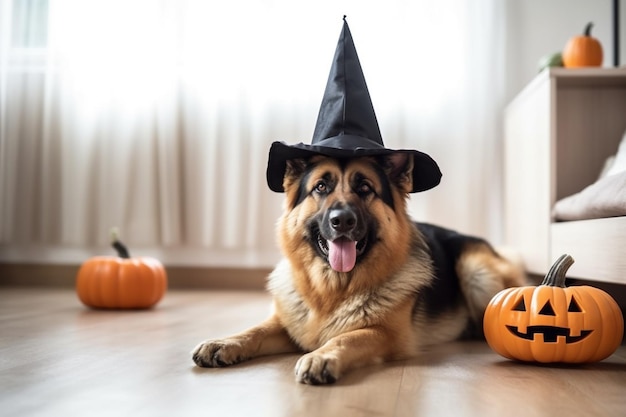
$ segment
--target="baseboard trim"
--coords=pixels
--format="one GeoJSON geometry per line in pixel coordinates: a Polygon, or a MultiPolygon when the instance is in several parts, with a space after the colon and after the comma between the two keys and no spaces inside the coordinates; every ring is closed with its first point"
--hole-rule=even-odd
{"type": "MultiPolygon", "coordinates": [[[[168,289],[224,289],[247,290],[264,290],[266,279],[272,269],[258,268],[221,268],[199,267],[186,267],[175,266],[166,268],[168,279],[168,289]]],[[[73,288],[80,265],[38,264],[12,263],[0,263],[0,286],[33,286],[59,288],[73,288]]]]}

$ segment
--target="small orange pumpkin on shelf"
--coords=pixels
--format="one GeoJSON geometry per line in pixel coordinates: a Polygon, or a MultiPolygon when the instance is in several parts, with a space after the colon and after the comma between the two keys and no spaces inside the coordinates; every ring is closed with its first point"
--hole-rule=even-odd
{"type": "Polygon", "coordinates": [[[586,25],[583,36],[575,36],[568,41],[562,53],[562,58],[563,64],[566,68],[597,67],[601,66],[603,61],[603,50],[599,41],[595,38],[591,36],[591,30],[593,26],[592,21],[586,25]]]}
{"type": "Polygon", "coordinates": [[[167,289],[167,277],[163,265],[157,259],[146,257],[132,258],[127,249],[117,238],[117,232],[114,228],[112,232],[112,246],[116,249],[118,256],[100,256],[91,258],[82,264],[77,274],[76,285],[76,292],[82,303],[92,308],[115,309],[143,309],[151,307],[161,300],[167,289]]]}
{"type": "Polygon", "coordinates": [[[624,330],[624,321],[620,308],[611,296],[598,288],[587,286],[565,286],[566,270],[575,262],[570,255],[562,255],[551,268],[540,285],[510,288],[501,291],[490,301],[484,316],[484,333],[489,345],[493,350],[506,358],[529,362],[554,363],[580,363],[600,361],[614,353],[621,343],[624,330]]]}

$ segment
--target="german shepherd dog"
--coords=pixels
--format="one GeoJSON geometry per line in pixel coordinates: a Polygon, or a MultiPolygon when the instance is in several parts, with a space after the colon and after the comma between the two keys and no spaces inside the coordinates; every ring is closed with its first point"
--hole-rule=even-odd
{"type": "Polygon", "coordinates": [[[309,384],[326,384],[334,382],[349,370],[366,365],[414,357],[427,345],[451,341],[481,328],[484,311],[492,296],[505,287],[524,285],[524,273],[520,267],[499,255],[486,241],[432,225],[413,222],[407,213],[405,201],[412,188],[412,155],[397,153],[392,155],[341,159],[319,156],[288,161],[283,184],[285,192],[284,210],[277,227],[278,239],[284,258],[269,276],[268,289],[273,296],[274,313],[259,325],[231,337],[203,342],[192,353],[194,362],[200,367],[226,367],[258,356],[291,352],[303,352],[295,368],[296,381],[309,384]]]}

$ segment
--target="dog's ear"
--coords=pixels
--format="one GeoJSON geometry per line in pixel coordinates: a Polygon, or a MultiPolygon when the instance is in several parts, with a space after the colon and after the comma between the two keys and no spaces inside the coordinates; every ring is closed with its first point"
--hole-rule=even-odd
{"type": "Polygon", "coordinates": [[[285,174],[283,180],[283,187],[285,191],[289,190],[293,184],[298,182],[300,178],[306,169],[307,163],[305,159],[293,159],[286,161],[286,167],[285,174]]]}
{"type": "Polygon", "coordinates": [[[306,170],[308,163],[306,159],[293,159],[287,161],[285,173],[283,180],[283,187],[285,191],[285,201],[288,208],[293,209],[300,201],[303,197],[302,177],[306,170]]]}
{"type": "Polygon", "coordinates": [[[410,193],[413,188],[413,170],[414,164],[412,154],[401,152],[397,152],[385,157],[385,169],[389,179],[401,192],[410,193]]]}

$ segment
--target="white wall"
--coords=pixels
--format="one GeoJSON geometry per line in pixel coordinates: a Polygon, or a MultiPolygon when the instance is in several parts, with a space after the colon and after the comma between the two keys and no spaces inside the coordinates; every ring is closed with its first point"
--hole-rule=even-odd
{"type": "MultiPolygon", "coordinates": [[[[592,33],[602,44],[604,52],[604,66],[611,67],[613,62],[612,21],[612,0],[507,0],[507,26],[506,89],[505,96],[508,103],[537,73],[538,63],[541,57],[550,53],[561,51],[571,37],[581,33],[588,22],[594,22],[592,33]]],[[[626,1],[620,0],[621,31],[620,29],[620,60],[622,66],[626,64],[626,1]]]]}

